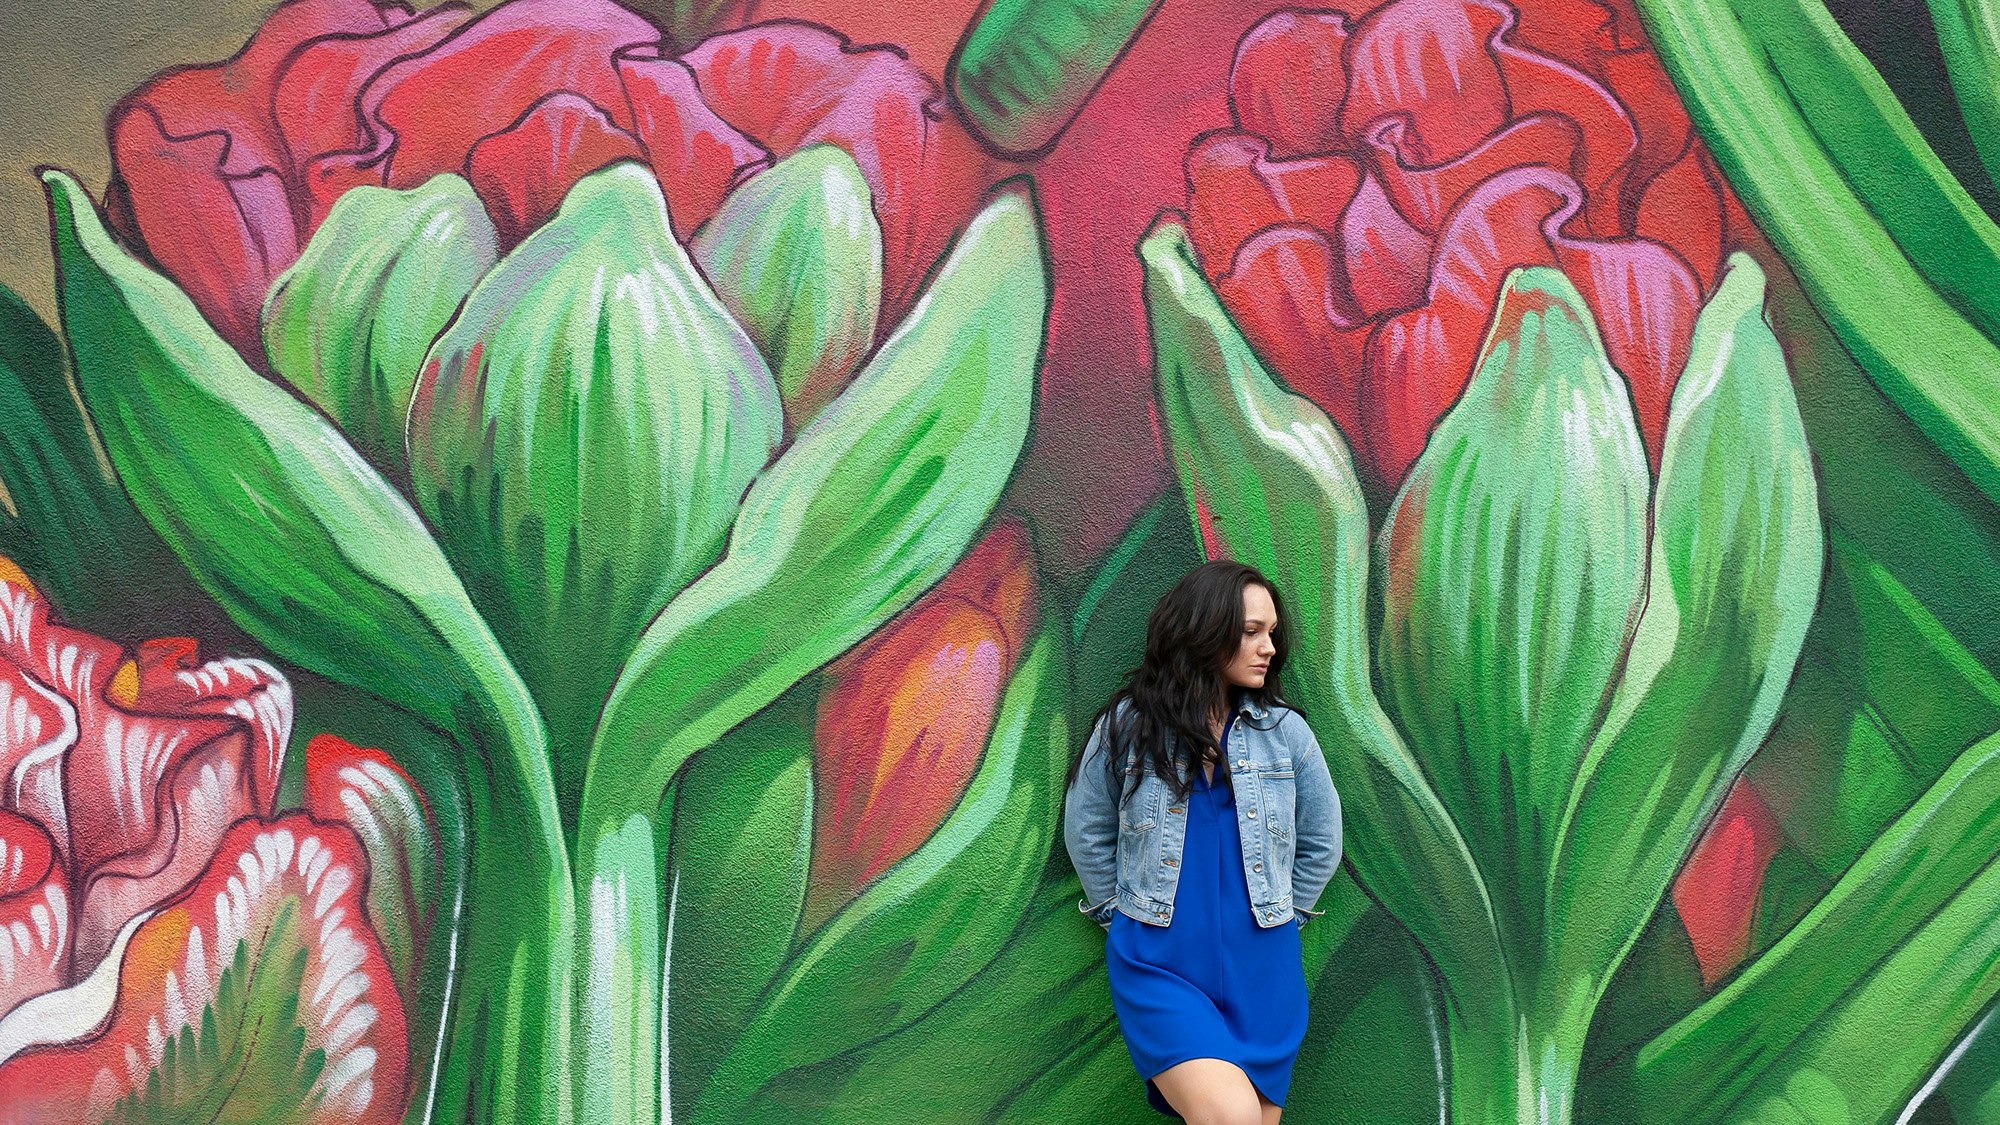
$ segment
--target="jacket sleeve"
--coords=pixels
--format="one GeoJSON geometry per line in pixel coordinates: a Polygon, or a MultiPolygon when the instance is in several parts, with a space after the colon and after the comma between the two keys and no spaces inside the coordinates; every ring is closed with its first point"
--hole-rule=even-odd
{"type": "Polygon", "coordinates": [[[1118,804],[1108,760],[1110,740],[1106,736],[1109,718],[1099,723],[1085,747],[1076,778],[1067,789],[1064,804],[1064,840],[1085,896],[1078,909],[1107,930],[1115,907],[1117,886],[1118,804]]]}
{"type": "Polygon", "coordinates": [[[1303,752],[1293,754],[1296,777],[1296,848],[1293,866],[1293,902],[1303,922],[1324,912],[1313,909],[1333,877],[1343,856],[1341,804],[1321,748],[1302,716],[1295,712],[1286,717],[1303,736],[1303,752]]]}

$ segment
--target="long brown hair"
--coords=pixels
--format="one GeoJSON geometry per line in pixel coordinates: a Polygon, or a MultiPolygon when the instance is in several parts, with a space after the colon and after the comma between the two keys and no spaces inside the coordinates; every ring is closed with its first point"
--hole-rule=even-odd
{"type": "MultiPolygon", "coordinates": [[[[1244,591],[1254,584],[1268,591],[1278,615],[1272,638],[1275,649],[1262,687],[1245,690],[1251,701],[1266,709],[1285,706],[1279,679],[1290,649],[1283,603],[1275,586],[1256,569],[1235,561],[1217,560],[1191,570],[1157,602],[1149,618],[1144,658],[1097,713],[1091,729],[1105,731],[1108,766],[1113,771],[1135,747],[1143,770],[1164,779],[1178,798],[1185,799],[1192,786],[1194,764],[1222,754],[1210,724],[1214,706],[1226,699],[1222,669],[1239,649],[1245,625],[1244,591]]],[[[1081,748],[1070,764],[1069,778],[1073,781],[1081,765],[1081,748]]]]}

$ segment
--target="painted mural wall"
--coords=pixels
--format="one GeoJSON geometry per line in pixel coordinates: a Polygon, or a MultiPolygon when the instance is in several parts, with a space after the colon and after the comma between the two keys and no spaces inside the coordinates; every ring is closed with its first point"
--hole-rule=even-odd
{"type": "Polygon", "coordinates": [[[1303,934],[1313,1007],[1288,1122],[1997,1122],[2000,1108],[2000,540],[2000,15],[1973,0],[1823,7],[1818,0],[1404,0],[1309,9],[1242,2],[515,0],[477,7],[295,0],[266,5],[9,7],[4,16],[0,332],[0,1122],[1135,1122],[1149,1119],[1057,828],[1064,772],[1086,720],[1135,661],[1151,601],[1204,555],[1243,558],[1275,577],[1295,614],[1294,687],[1346,806],[1346,865],[1303,934]]]}

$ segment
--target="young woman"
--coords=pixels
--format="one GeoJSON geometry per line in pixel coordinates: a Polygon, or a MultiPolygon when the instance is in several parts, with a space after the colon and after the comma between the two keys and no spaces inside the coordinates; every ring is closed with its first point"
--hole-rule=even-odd
{"type": "Polygon", "coordinates": [[[1107,959],[1114,1004],[1128,1048],[1154,1108],[1203,1125],[1269,1125],[1278,1121],[1308,1017],[1299,932],[1341,857],[1341,808],[1321,751],[1301,713],[1283,700],[1278,680],[1287,658],[1285,623],[1276,589],[1259,572],[1235,562],[1211,562],[1191,572],[1160,600],[1150,616],[1144,660],[1105,706],[1071,774],[1065,803],[1065,841],[1086,896],[1079,909],[1108,930],[1107,959]]]}

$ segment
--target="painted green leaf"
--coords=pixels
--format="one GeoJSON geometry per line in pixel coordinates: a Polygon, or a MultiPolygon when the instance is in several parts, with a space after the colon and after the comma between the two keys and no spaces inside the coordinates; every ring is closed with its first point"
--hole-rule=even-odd
{"type": "MultiPolygon", "coordinates": [[[[932,1121],[985,1121],[1030,1083],[1058,1069],[1075,1046],[1102,1031],[1112,1020],[1101,931],[1075,915],[1076,880],[1056,878],[1056,867],[1068,874],[1067,860],[1056,861],[1022,914],[1023,923],[991,962],[928,1014],[896,1033],[823,1062],[775,1076],[745,1109],[742,1122],[801,1120],[850,1121],[901,1119],[932,1121]]],[[[1096,1105],[1108,1109],[1119,1101],[1144,1100],[1118,1097],[1117,1090],[1100,1091],[1096,1105]]],[[[1079,1120],[1073,1116],[1052,1116],[1045,1120],[1079,1120]]],[[[1136,1078],[1125,1085],[1128,1093],[1137,1086],[1136,1078]]]]}
{"type": "Polygon", "coordinates": [[[1745,256],[1737,254],[1695,327],[1690,356],[1670,407],[1652,523],[1653,532],[1644,609],[1607,716],[1575,775],[1548,870],[1543,931],[1549,944],[1549,988],[1585,996],[1588,1011],[1675,875],[1688,849],[1770,727],[1793,672],[1818,595],[1824,548],[1812,466],[1780,344],[1763,318],[1763,273],[1745,256]]]}
{"type": "Polygon", "coordinates": [[[1641,1049],[1632,1061],[1633,1104],[1656,1120],[1809,1120],[1833,1124],[1884,1121],[1909,1102],[1923,1081],[2000,990],[2000,929],[1991,923],[2000,903],[2000,757],[2000,734],[1974,744],[1874,842],[1804,919],[1713,998],[1641,1049]]]}
{"type": "MultiPolygon", "coordinates": [[[[1445,1037],[1446,999],[1434,967],[1408,933],[1387,912],[1365,899],[1313,987],[1306,1039],[1295,1064],[1287,1116],[1310,1107],[1339,1107],[1320,1119],[1405,1125],[1437,1121],[1446,1097],[1450,1061],[1445,1037]]],[[[1328,919],[1322,917],[1302,932],[1307,938],[1328,919]]]]}
{"type": "Polygon", "coordinates": [[[1800,112],[1800,118],[1864,204],[1932,287],[1991,339],[2000,339],[2000,230],[1938,158],[1886,82],[1843,31],[1820,0],[1734,0],[1733,11],[1800,112]]]}
{"type": "Polygon", "coordinates": [[[468,973],[502,983],[492,995],[461,995],[476,1012],[498,1003],[508,1018],[460,1020],[439,1105],[454,1118],[457,1098],[471,1097],[467,1111],[496,1120],[539,1119],[541,1100],[560,1097],[567,1040],[568,961],[549,954],[573,942],[573,900],[543,733],[531,699],[417,515],[318,413],[249,370],[176,287],[116,248],[81,188],[64,173],[47,173],[66,326],[84,393],[123,484],[147,519],[212,596],[259,642],[280,657],[383,698],[466,740],[481,766],[467,792],[482,835],[467,908],[470,918],[492,918],[463,952],[468,973]],[[489,1082],[473,1065],[520,1066],[522,1050],[551,1066],[514,1070],[520,1086],[489,1082]],[[503,928],[500,917],[532,920],[503,928]],[[532,980],[514,964],[537,966],[532,980]]]}
{"type": "Polygon", "coordinates": [[[1559,823],[1640,606],[1646,555],[1647,463],[1624,386],[1609,364],[1588,308],[1560,271],[1530,268],[1508,276],[1471,381],[1459,402],[1437,428],[1401,489],[1377,543],[1385,604],[1377,654],[1390,707],[1486,869],[1529,894],[1549,869],[1559,823]]]}
{"type": "Polygon", "coordinates": [[[820,1063],[912,1024],[954,994],[1005,949],[1040,883],[1055,833],[1068,754],[1060,638],[1046,633],[1026,653],[1004,697],[977,773],[957,807],[934,834],[810,937],[764,995],[744,1034],[717,1068],[695,1110],[695,1122],[736,1122],[763,1086],[778,1074],[820,1063]]]}
{"type": "Polygon", "coordinates": [[[768,460],[783,425],[775,387],[753,345],[722,307],[672,234],[664,199],[650,170],[622,162],[581,179],[551,220],[520,244],[472,290],[462,313],[430,351],[411,406],[408,435],[413,493],[542,707],[555,746],[558,792],[567,815],[581,795],[583,749],[603,698],[637,635],[668,600],[717,557],[744,489],[768,460]]]}
{"type": "Polygon", "coordinates": [[[969,122],[987,143],[1009,156],[1020,160],[1046,152],[1086,103],[1159,3],[1154,0],[995,0],[968,32],[953,61],[950,78],[951,93],[969,122]]]}
{"type": "MultiPolygon", "coordinates": [[[[593,916],[586,962],[659,940],[660,905],[628,891],[655,874],[629,865],[646,859],[633,834],[659,811],[660,796],[688,759],[906,607],[965,554],[1008,480],[1025,439],[1045,321],[1047,281],[1032,197],[1026,187],[1003,190],[968,226],[917,305],[849,386],[750,488],[723,559],[674,599],[644,633],[612,690],[592,741],[579,830],[582,885],[615,908],[593,916]],[[600,853],[598,839],[622,832],[628,846],[600,853]]],[[[597,992],[582,1019],[592,1052],[617,1058],[618,1088],[632,1082],[634,1113],[649,1117],[655,1096],[658,1020],[597,992]]],[[[658,976],[634,984],[639,994],[659,994],[658,976]]]]}
{"type": "Polygon", "coordinates": [[[1367,643],[1368,523],[1359,485],[1345,444],[1324,414],[1306,400],[1283,391],[1254,356],[1200,273],[1181,225],[1160,224],[1141,246],[1161,408],[1169,443],[1197,527],[1207,516],[1222,552],[1265,570],[1286,593],[1300,653],[1291,685],[1310,715],[1354,831],[1347,832],[1344,845],[1363,883],[1429,948],[1447,979],[1476,990],[1489,988],[1488,968],[1502,960],[1490,896],[1464,839],[1373,696],[1367,643]]]}
{"type": "Polygon", "coordinates": [[[671,792],[672,823],[665,903],[668,943],[666,981],[670,1083],[676,1117],[690,1114],[708,1075],[750,1022],[760,997],[792,952],[804,904],[811,856],[814,723],[818,676],[806,680],[690,762],[671,792]]]}
{"type": "Polygon", "coordinates": [[[68,378],[62,342],[16,294],[0,286],[0,417],[7,421],[0,428],[0,553],[14,560],[48,597],[67,622],[104,635],[125,636],[166,631],[199,632],[217,614],[118,486],[68,378]]]}
{"type": "Polygon", "coordinates": [[[2000,188],[2000,8],[1985,0],[1929,0],[1928,7],[1955,98],[1975,147],[1993,183],[2000,188]]]}
{"type": "Polygon", "coordinates": [[[686,759],[881,624],[937,581],[965,553],[1008,480],[1025,438],[1044,326],[1047,284],[1033,202],[1025,189],[1006,190],[973,221],[912,313],[835,402],[751,487],[724,558],[675,599],[644,633],[608,701],[593,743],[592,772],[603,808],[648,808],[686,759]]]}
{"type": "Polygon", "coordinates": [[[882,234],[872,209],[868,186],[853,158],[834,144],[808,146],[731,191],[718,213],[693,236],[692,253],[724,303],[759,347],[777,381],[789,430],[800,431],[845,387],[873,343],[880,306],[883,262],[882,234]]]}
{"type": "Polygon", "coordinates": [[[494,228],[470,184],[455,174],[443,174],[410,191],[362,185],[340,197],[297,261],[274,281],[262,313],[264,341],[271,367],[339,426],[359,452],[386,471],[400,474],[405,465],[404,429],[409,402],[428,349],[468,293],[498,257],[494,228]]]}
{"type": "Polygon", "coordinates": [[[1638,0],[1651,41],[1679,90],[1704,139],[1759,226],[1772,239],[1840,340],[1873,380],[1989,498],[2000,499],[2000,405],[1991,393],[1992,372],[2000,371],[2000,349],[1946,301],[1915,268],[1878,217],[1856,196],[1764,52],[1738,21],[1727,0],[1638,0]]]}

